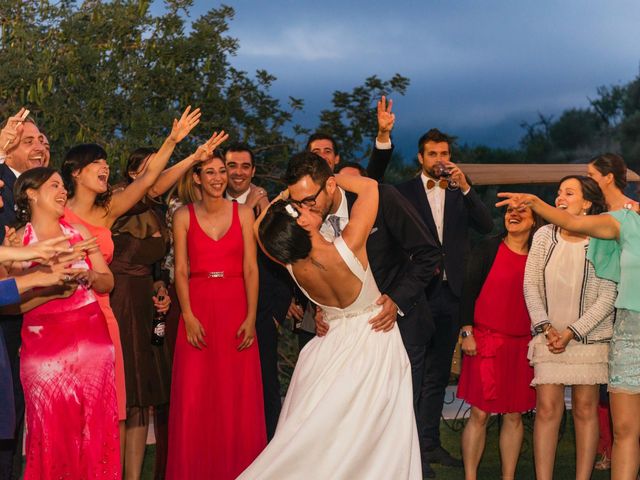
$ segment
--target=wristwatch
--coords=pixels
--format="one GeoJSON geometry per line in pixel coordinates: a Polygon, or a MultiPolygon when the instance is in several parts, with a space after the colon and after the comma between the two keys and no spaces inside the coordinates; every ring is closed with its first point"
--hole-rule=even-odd
{"type": "Polygon", "coordinates": [[[473,331],[471,330],[463,330],[460,334],[461,338],[466,338],[470,336],[473,336],[473,331]]]}

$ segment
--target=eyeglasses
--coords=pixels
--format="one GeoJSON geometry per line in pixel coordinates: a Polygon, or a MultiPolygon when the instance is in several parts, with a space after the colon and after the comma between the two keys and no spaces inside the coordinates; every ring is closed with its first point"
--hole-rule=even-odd
{"type": "Polygon", "coordinates": [[[289,199],[290,203],[291,203],[300,207],[302,206],[311,207],[315,206],[317,198],[324,189],[326,182],[323,183],[317,193],[311,196],[306,197],[301,200],[297,200],[289,199]]]}

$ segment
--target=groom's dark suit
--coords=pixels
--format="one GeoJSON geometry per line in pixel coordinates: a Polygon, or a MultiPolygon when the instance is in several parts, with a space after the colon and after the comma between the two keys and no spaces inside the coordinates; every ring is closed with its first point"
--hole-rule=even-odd
{"type": "MultiPolygon", "coordinates": [[[[430,317],[424,290],[433,277],[436,268],[440,260],[440,250],[432,235],[406,200],[391,186],[379,185],[379,207],[375,222],[367,242],[367,253],[373,275],[381,292],[388,295],[397,304],[400,311],[397,321],[405,346],[416,345],[423,345],[433,333],[433,324],[430,317]]],[[[349,210],[350,211],[356,196],[347,192],[346,196],[349,210]]],[[[412,358],[412,350],[407,347],[413,370],[416,366],[417,359],[412,358]]],[[[414,400],[419,390],[419,384],[414,376],[414,400]]]]}

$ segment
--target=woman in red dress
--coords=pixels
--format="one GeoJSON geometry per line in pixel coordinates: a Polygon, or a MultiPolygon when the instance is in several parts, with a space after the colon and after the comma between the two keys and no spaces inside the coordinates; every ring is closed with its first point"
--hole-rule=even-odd
{"type": "Polygon", "coordinates": [[[529,385],[533,377],[533,370],[527,359],[528,344],[531,338],[529,316],[523,293],[523,282],[528,250],[535,230],[542,222],[534,217],[530,209],[508,208],[504,218],[506,234],[491,238],[478,245],[470,255],[463,287],[461,306],[462,350],[466,355],[463,360],[457,395],[471,405],[470,416],[462,435],[462,449],[466,480],[476,479],[478,466],[484,449],[487,424],[490,414],[503,414],[500,436],[500,451],[502,463],[502,478],[514,478],[523,436],[521,413],[534,409],[535,403],[535,390],[529,385]]]}
{"type": "Polygon", "coordinates": [[[258,455],[266,445],[266,434],[258,347],[255,341],[255,326],[258,291],[258,276],[253,228],[254,216],[251,208],[224,199],[227,177],[224,160],[216,153],[213,158],[196,167],[192,177],[202,194],[203,199],[176,210],[173,222],[176,285],[182,313],[175,350],[170,405],[167,479],[204,479],[231,480],[236,478],[258,455]]]}

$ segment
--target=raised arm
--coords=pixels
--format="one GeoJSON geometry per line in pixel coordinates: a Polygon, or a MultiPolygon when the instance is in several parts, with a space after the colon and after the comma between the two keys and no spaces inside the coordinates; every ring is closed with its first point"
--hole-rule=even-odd
{"type": "Polygon", "coordinates": [[[579,216],[573,215],[563,210],[550,206],[535,195],[519,193],[502,192],[504,193],[498,193],[497,197],[505,199],[496,203],[496,207],[511,205],[517,208],[521,206],[528,206],[547,221],[567,230],[576,233],[603,239],[619,239],[620,231],[620,223],[612,216],[607,214],[599,215],[591,215],[579,216]]]}
{"type": "Polygon", "coordinates": [[[394,125],[395,119],[395,114],[391,112],[393,103],[391,99],[387,100],[383,95],[377,105],[377,115],[378,131],[376,139],[367,168],[367,173],[368,177],[380,182],[383,178],[392,156],[393,150],[390,135],[394,125]],[[388,148],[378,148],[379,144],[388,145],[388,148]]]}
{"type": "Polygon", "coordinates": [[[148,193],[150,197],[154,198],[162,195],[168,191],[193,165],[206,159],[218,148],[220,144],[227,140],[229,135],[222,131],[220,133],[214,132],[211,138],[197,148],[196,152],[174,165],[164,170],[150,189],[148,193]]]}
{"type": "Polygon", "coordinates": [[[201,114],[199,108],[192,111],[190,105],[183,113],[179,120],[174,120],[171,132],[158,151],[149,162],[143,174],[138,177],[124,189],[114,193],[111,199],[110,208],[108,214],[113,222],[125,213],[144,197],[154,184],[164,169],[177,144],[186,137],[189,133],[199,122],[201,114]]]}
{"type": "Polygon", "coordinates": [[[349,248],[355,252],[360,252],[365,248],[367,240],[375,221],[377,215],[379,198],[378,183],[374,180],[364,177],[339,174],[335,176],[338,186],[357,195],[357,198],[354,203],[351,210],[349,222],[342,233],[342,237],[349,248]]]}

